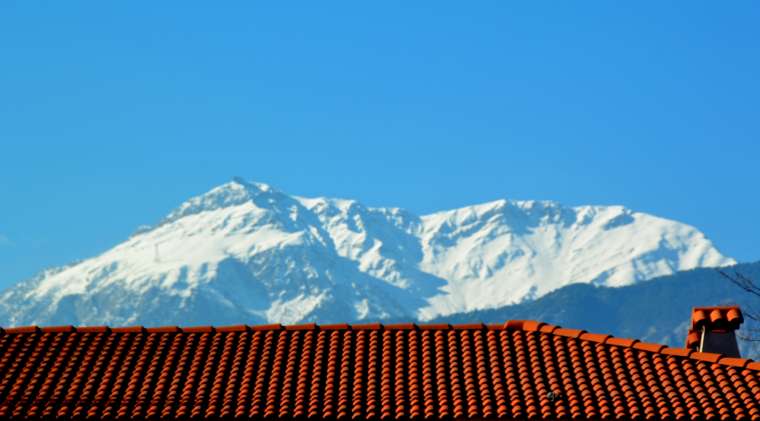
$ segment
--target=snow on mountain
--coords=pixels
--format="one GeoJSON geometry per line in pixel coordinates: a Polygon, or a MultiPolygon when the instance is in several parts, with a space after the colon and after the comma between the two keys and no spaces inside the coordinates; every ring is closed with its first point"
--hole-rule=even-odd
{"type": "Polygon", "coordinates": [[[100,255],[66,267],[49,270],[0,294],[0,321],[5,325],[44,324],[206,324],[401,319],[428,319],[457,312],[493,308],[538,297],[570,283],[580,282],[608,286],[621,286],[691,268],[728,265],[735,261],[720,254],[703,234],[688,225],[615,206],[564,207],[556,202],[503,200],[421,216],[396,208],[370,208],[352,200],[292,197],[265,184],[235,180],[185,202],[154,227],[142,227],[126,241],[100,255]]]}

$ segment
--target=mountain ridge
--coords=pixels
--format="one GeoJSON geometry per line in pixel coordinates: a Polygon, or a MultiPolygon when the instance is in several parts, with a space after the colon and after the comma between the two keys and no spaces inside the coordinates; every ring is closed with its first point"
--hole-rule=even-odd
{"type": "MultiPolygon", "coordinates": [[[[438,317],[431,321],[441,323],[462,323],[471,322],[498,323],[512,319],[531,319],[572,328],[581,328],[590,332],[610,334],[618,337],[633,338],[646,342],[662,343],[671,346],[682,346],[689,328],[692,308],[697,306],[738,305],[744,310],[757,314],[759,301],[757,297],[734,285],[715,268],[697,268],[656,278],[646,282],[617,288],[601,287],[588,284],[572,284],[551,292],[533,301],[498,308],[438,317]]],[[[730,275],[739,273],[751,279],[760,280],[760,262],[738,264],[720,269],[730,275]]],[[[746,316],[739,337],[756,336],[757,322],[746,316]]],[[[743,353],[752,352],[754,357],[760,349],[753,342],[743,341],[743,353]]]]}
{"type": "Polygon", "coordinates": [[[516,201],[502,200],[419,216],[400,208],[369,207],[350,199],[310,198],[288,195],[264,183],[246,182],[238,178],[182,203],[153,227],[142,227],[122,243],[101,254],[68,267],[49,270],[0,294],[0,318],[6,325],[59,323],[86,324],[117,324],[199,320],[202,324],[210,321],[291,322],[325,320],[382,320],[399,317],[424,320],[448,314],[505,306],[537,298],[570,283],[579,282],[605,286],[622,286],[693,267],[729,265],[735,261],[722,255],[695,227],[616,206],[565,207],[553,201],[516,201]]]}

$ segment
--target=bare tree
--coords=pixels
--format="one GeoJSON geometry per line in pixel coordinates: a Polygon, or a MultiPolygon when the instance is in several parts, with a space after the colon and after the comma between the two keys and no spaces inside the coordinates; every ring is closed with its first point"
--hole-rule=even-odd
{"type": "MultiPolygon", "coordinates": [[[[745,318],[745,324],[741,330],[737,332],[737,338],[745,343],[748,353],[753,357],[760,355],[760,311],[754,306],[743,305],[742,313],[745,318]]],[[[723,269],[717,269],[718,273],[733,284],[752,296],[760,303],[760,285],[754,280],[735,270],[731,273],[723,269]]]]}

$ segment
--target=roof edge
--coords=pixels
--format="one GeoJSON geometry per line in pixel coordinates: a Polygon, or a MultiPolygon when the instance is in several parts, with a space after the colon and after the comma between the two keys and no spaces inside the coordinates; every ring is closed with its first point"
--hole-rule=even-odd
{"type": "Polygon", "coordinates": [[[315,323],[288,325],[275,324],[259,325],[201,326],[182,327],[178,326],[158,326],[154,327],[134,326],[117,327],[99,326],[40,326],[36,325],[4,328],[0,327],[0,334],[114,333],[118,334],[141,333],[162,334],[267,331],[317,331],[321,330],[330,331],[340,330],[373,331],[446,331],[469,330],[487,331],[496,330],[518,331],[559,336],[601,345],[614,346],[633,349],[669,357],[683,358],[756,371],[760,371],[760,362],[755,362],[749,358],[734,358],[721,354],[697,352],[687,348],[669,347],[663,344],[641,342],[636,339],[620,338],[607,334],[585,332],[585,330],[564,328],[535,320],[510,320],[500,324],[470,323],[456,324],[434,323],[429,324],[401,323],[384,325],[380,323],[350,324],[343,323],[319,325],[315,323]]]}

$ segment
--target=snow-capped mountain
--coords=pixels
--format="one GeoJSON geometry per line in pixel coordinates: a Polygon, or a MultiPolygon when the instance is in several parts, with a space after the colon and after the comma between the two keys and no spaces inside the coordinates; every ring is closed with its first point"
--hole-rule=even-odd
{"type": "Polygon", "coordinates": [[[457,312],[492,308],[536,298],[570,283],[580,282],[608,286],[621,286],[691,268],[728,265],[735,261],[722,255],[702,233],[688,225],[615,206],[566,207],[550,201],[498,201],[421,216],[396,208],[369,208],[354,200],[293,197],[264,184],[235,180],[185,202],[154,227],[142,227],[126,241],[100,255],[66,267],[49,270],[0,294],[0,323],[7,325],[44,324],[183,324],[209,324],[317,321],[321,322],[390,319],[428,319],[457,312]]]}

